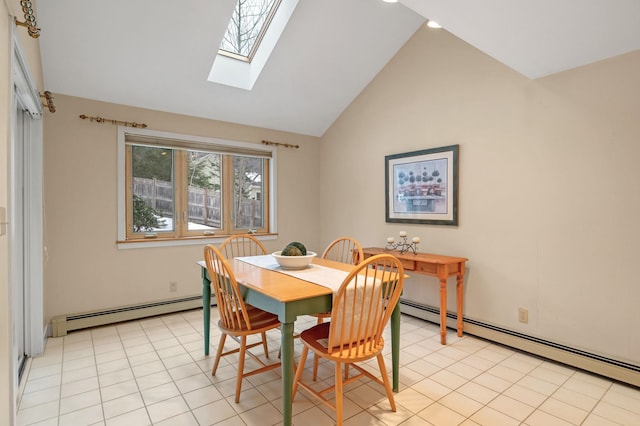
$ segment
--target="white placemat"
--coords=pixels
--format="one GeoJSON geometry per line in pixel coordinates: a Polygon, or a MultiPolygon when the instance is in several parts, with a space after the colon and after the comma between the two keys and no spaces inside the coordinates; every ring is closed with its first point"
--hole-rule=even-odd
{"type": "Polygon", "coordinates": [[[285,274],[316,284],[329,288],[335,293],[339,288],[348,274],[344,271],[315,264],[310,264],[306,269],[295,270],[285,269],[281,267],[273,256],[269,255],[242,257],[237,257],[234,259],[260,267],[273,270],[285,274]]]}

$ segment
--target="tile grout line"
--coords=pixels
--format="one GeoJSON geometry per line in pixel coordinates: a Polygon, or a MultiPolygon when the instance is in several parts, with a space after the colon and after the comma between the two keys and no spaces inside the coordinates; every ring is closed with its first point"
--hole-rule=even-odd
{"type": "MultiPolygon", "coordinates": [[[[445,372],[459,378],[461,384],[457,386],[458,378],[452,381],[457,384],[451,389],[451,383],[446,385],[436,382],[449,389],[447,393],[422,408],[419,403],[409,410],[397,401],[398,406],[403,408],[409,416],[401,420],[405,422],[412,418],[416,421],[421,421],[425,419],[418,414],[434,403],[442,403],[442,399],[455,392],[459,392],[460,388],[466,384],[471,383],[496,393],[490,400],[485,403],[471,398],[475,402],[482,405],[471,413],[467,410],[461,410],[471,414],[467,415],[460,412],[461,407],[452,409],[449,405],[442,405],[459,414],[469,422],[473,422],[472,417],[485,407],[491,409],[524,425],[529,420],[533,419],[535,414],[551,416],[556,419],[570,423],[570,421],[544,410],[540,409],[545,403],[552,400],[563,404],[572,409],[581,410],[586,413],[580,422],[575,424],[586,424],[601,417],[614,423],[614,417],[618,421],[628,415],[632,418],[640,418],[640,414],[636,413],[625,408],[629,397],[640,402],[640,394],[627,393],[622,389],[617,390],[614,386],[616,382],[606,379],[601,383],[595,380],[588,380],[591,375],[586,372],[587,376],[581,377],[582,370],[570,368],[570,375],[561,370],[550,368],[555,365],[563,366],[564,365],[551,362],[547,365],[547,360],[530,355],[511,348],[506,356],[502,346],[489,344],[479,344],[475,347],[471,347],[467,343],[463,344],[465,349],[456,348],[454,343],[446,346],[434,348],[429,344],[420,346],[420,342],[428,339],[413,340],[406,346],[401,344],[403,348],[411,346],[418,345],[411,353],[416,353],[418,347],[430,354],[438,354],[438,358],[445,367],[434,364],[425,359],[428,355],[412,355],[406,364],[401,362],[401,368],[406,369],[409,364],[416,361],[423,360],[438,367],[425,376],[421,375],[419,380],[409,385],[402,385],[402,387],[410,389],[421,380],[428,379],[433,380],[434,375],[445,372]],[[534,409],[523,420],[519,420],[506,412],[489,406],[495,399],[502,397],[511,398],[534,409]],[[544,396],[540,399],[535,396],[535,401],[541,401],[534,406],[523,400],[507,395],[510,389],[514,389],[516,385],[521,386],[529,392],[535,392],[544,396]],[[463,364],[467,367],[473,367],[473,356],[478,356],[484,366],[477,373],[473,370],[461,368],[455,370],[450,368],[459,363],[463,364]],[[539,380],[541,390],[545,388],[548,392],[541,393],[533,388],[520,384],[527,378],[539,380]],[[609,407],[610,417],[607,417],[607,411],[600,415],[596,413],[599,406],[606,403],[609,407]],[[588,401],[582,397],[591,399],[595,401],[588,410],[583,409],[588,401]],[[583,382],[595,388],[583,389],[579,385],[583,382]],[[464,352],[464,357],[458,352],[449,352],[449,348],[464,352]],[[571,402],[571,392],[575,395],[574,402],[571,402]],[[521,367],[515,363],[527,363],[521,367]],[[600,392],[597,398],[591,395],[596,395],[596,391],[600,392]],[[521,355],[527,356],[527,358],[518,359],[521,355]],[[529,367],[529,357],[536,362],[531,362],[529,367]],[[484,381],[477,379],[484,375],[484,381]],[[564,391],[568,392],[563,395],[559,393],[564,391]],[[473,374],[459,374],[467,372],[473,374]]],[[[152,422],[149,407],[143,399],[138,378],[133,372],[133,362],[137,359],[133,357],[138,354],[134,351],[131,357],[125,348],[123,339],[131,330],[131,339],[144,337],[144,341],[140,340],[140,345],[149,343],[151,350],[140,354],[152,353],[159,359],[163,372],[168,375],[171,384],[176,387],[187,411],[165,418],[161,421],[167,421],[189,413],[195,422],[199,422],[193,410],[187,401],[185,395],[189,392],[209,386],[218,387],[207,374],[205,366],[207,365],[195,350],[195,335],[202,337],[202,330],[196,326],[195,316],[181,314],[174,316],[163,316],[157,318],[162,326],[162,330],[167,331],[176,344],[168,347],[179,348],[179,355],[173,355],[166,351],[167,359],[160,357],[160,352],[163,348],[154,346],[154,340],[161,341],[154,332],[155,327],[140,320],[136,321],[131,329],[123,329],[117,325],[113,325],[113,335],[122,349],[126,364],[132,373],[132,378],[135,382],[135,390],[142,400],[148,422],[152,422]],[[195,364],[193,371],[198,371],[198,374],[191,374],[189,370],[183,372],[176,370],[175,378],[180,376],[180,380],[203,374],[209,378],[209,383],[205,386],[198,385],[192,389],[188,384],[184,393],[180,388],[169,368],[172,363],[169,359],[173,356],[182,356],[182,353],[188,355],[189,365],[195,364]]],[[[73,373],[79,365],[85,365],[91,361],[82,357],[78,358],[79,352],[74,354],[74,359],[66,360],[72,353],[68,351],[69,347],[74,351],[89,351],[83,347],[83,342],[90,344],[91,350],[90,356],[93,362],[93,370],[96,375],[101,406],[102,422],[107,423],[105,407],[103,383],[104,378],[99,373],[99,366],[98,360],[101,354],[97,349],[103,345],[96,346],[103,336],[108,342],[108,335],[98,335],[92,328],[87,339],[82,338],[78,339],[66,336],[61,339],[60,346],[49,347],[55,351],[48,353],[55,355],[50,364],[46,361],[37,364],[54,372],[57,367],[51,368],[52,365],[58,365],[60,377],[58,383],[50,389],[57,389],[58,393],[57,402],[53,399],[49,402],[37,402],[45,400],[46,395],[34,395],[35,399],[30,399],[31,403],[36,402],[32,407],[37,407],[42,404],[57,403],[57,418],[53,423],[61,425],[61,412],[63,396],[63,387],[73,394],[74,390],[66,385],[72,386],[75,381],[65,384],[65,374],[73,374],[74,378],[81,377],[85,372],[75,374],[73,373]],[[72,370],[65,372],[65,362],[72,366],[72,370]],[[78,365],[71,365],[77,361],[78,365]]],[[[234,410],[235,414],[230,418],[246,424],[243,415],[260,407],[269,407],[279,412],[278,407],[269,386],[265,386],[270,382],[263,382],[259,381],[250,385],[266,402],[255,406],[251,406],[241,413],[234,410]]],[[[32,359],[25,372],[24,385],[21,393],[18,411],[22,411],[21,404],[25,396],[24,392],[27,386],[31,374],[50,376],[50,371],[35,369],[32,359]]],[[[375,418],[384,423],[384,417],[371,410],[375,404],[370,407],[362,407],[352,401],[358,408],[358,412],[354,416],[364,413],[375,418]]],[[[178,364],[172,368],[179,368],[183,366],[183,360],[177,358],[172,362],[178,364]]],[[[316,407],[316,403],[308,408],[295,414],[299,415],[316,407]]],[[[120,413],[112,418],[113,419],[140,409],[136,408],[125,413],[120,413]]],[[[64,414],[70,414],[90,407],[82,407],[64,414]]],[[[35,422],[53,422],[52,417],[35,422]]],[[[476,344],[472,335],[468,343],[476,344]]],[[[79,385],[83,388],[91,383],[87,382],[79,385]]],[[[227,398],[221,392],[222,400],[228,402],[227,398]]],[[[439,379],[442,383],[446,382],[444,375],[439,379]]],[[[413,390],[427,398],[419,389],[413,390]]],[[[87,369],[86,373],[90,374],[91,370],[87,369]]],[[[403,338],[403,342],[407,343],[407,339],[403,338]]],[[[155,402],[161,404],[165,400],[155,402]]],[[[515,414],[519,412],[510,410],[515,414]]],[[[144,357],[137,360],[143,361],[144,357]]],[[[324,410],[324,415],[329,415],[324,410]]],[[[407,321],[413,325],[413,321],[407,321]]],[[[48,382],[40,382],[44,385],[48,382]]],[[[366,382],[361,386],[367,386],[366,382]]],[[[535,381],[530,383],[536,385],[535,381]]],[[[364,387],[362,389],[372,390],[364,387]]],[[[130,348],[138,345],[134,344],[130,348]]]]}

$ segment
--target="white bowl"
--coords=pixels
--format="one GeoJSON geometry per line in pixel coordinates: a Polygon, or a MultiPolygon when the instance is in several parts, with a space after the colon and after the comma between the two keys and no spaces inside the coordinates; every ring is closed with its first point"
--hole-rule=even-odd
{"type": "Polygon", "coordinates": [[[283,269],[303,269],[307,267],[311,264],[313,258],[317,256],[316,252],[307,251],[307,255],[299,256],[284,256],[280,255],[281,251],[277,251],[271,254],[283,269]]]}

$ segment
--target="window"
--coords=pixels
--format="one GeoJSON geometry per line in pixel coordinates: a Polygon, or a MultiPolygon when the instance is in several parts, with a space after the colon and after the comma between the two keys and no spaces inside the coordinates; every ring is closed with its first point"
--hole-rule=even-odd
{"type": "Polygon", "coordinates": [[[208,81],[246,90],[251,90],[259,77],[294,11],[298,4],[299,0],[255,0],[251,2],[247,0],[241,0],[236,5],[223,40],[221,42],[208,77],[208,81]],[[252,8],[256,8],[257,12],[247,13],[252,12],[252,8]]]}
{"type": "Polygon", "coordinates": [[[125,212],[122,212],[124,233],[120,229],[120,240],[130,241],[156,239],[196,239],[200,237],[223,236],[239,233],[267,234],[272,232],[270,203],[273,189],[271,182],[272,170],[275,162],[273,150],[250,144],[184,136],[141,130],[121,130],[120,143],[124,165],[121,169],[123,188],[121,196],[125,212]]]}
{"type": "Polygon", "coordinates": [[[226,31],[220,46],[219,54],[246,61],[250,63],[280,3],[280,0],[238,0],[226,31]]]}

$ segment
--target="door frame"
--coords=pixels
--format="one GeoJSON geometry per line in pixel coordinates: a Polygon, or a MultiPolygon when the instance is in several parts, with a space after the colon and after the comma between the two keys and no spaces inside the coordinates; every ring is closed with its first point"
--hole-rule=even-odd
{"type": "MultiPolygon", "coordinates": [[[[11,66],[12,74],[12,107],[10,112],[9,165],[9,184],[8,217],[16,218],[18,214],[22,214],[22,220],[9,220],[9,277],[10,291],[13,292],[21,284],[16,281],[22,279],[24,283],[24,328],[25,336],[24,349],[27,356],[41,355],[44,351],[45,338],[43,314],[43,149],[42,102],[26,61],[17,35],[15,26],[11,26],[12,54],[11,66]],[[27,121],[23,127],[21,141],[17,140],[19,133],[15,127],[17,118],[18,99],[24,108],[27,121]],[[22,222],[24,241],[16,241],[16,228],[22,222]],[[19,194],[17,184],[22,180],[24,195],[19,194]],[[15,256],[16,250],[22,250],[23,256],[15,256]],[[24,147],[19,147],[17,143],[25,143],[24,147]],[[18,155],[18,150],[22,150],[24,155],[18,155]],[[16,161],[24,156],[24,161],[16,161]]],[[[15,383],[18,387],[18,377],[17,352],[15,330],[15,310],[12,305],[10,311],[13,352],[12,366],[15,383]]],[[[10,300],[15,300],[12,292],[10,300]]]]}

